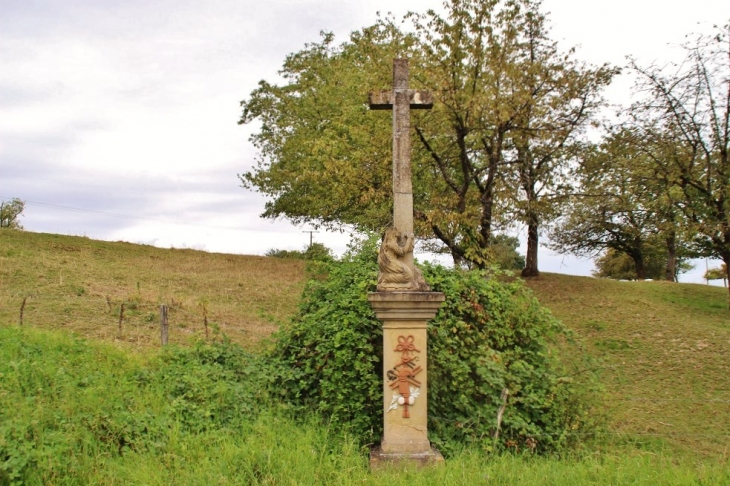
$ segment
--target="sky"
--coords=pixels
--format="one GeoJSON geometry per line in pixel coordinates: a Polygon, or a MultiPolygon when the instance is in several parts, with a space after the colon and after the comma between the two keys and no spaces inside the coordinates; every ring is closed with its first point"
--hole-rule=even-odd
{"type": "MultiPolygon", "coordinates": [[[[277,73],[286,55],[320,39],[320,31],[331,31],[341,41],[352,31],[373,24],[378,12],[392,12],[398,19],[409,11],[442,10],[441,0],[124,0],[0,0],[0,201],[17,197],[27,202],[21,222],[27,231],[79,235],[97,239],[238,254],[263,254],[270,249],[303,249],[312,237],[341,255],[350,239],[349,233],[305,233],[312,228],[259,218],[266,200],[259,194],[242,189],[237,175],[254,166],[258,154],[248,139],[256,125],[239,126],[240,104],[262,79],[279,82],[277,73]]],[[[712,25],[730,21],[730,4],[725,0],[619,0],[599,2],[580,0],[543,0],[543,10],[548,12],[553,36],[563,49],[577,47],[575,57],[590,63],[623,65],[629,53],[645,64],[675,60],[682,56],[678,48],[686,33],[711,31],[712,25]]],[[[553,253],[541,247],[540,270],[588,276],[593,268],[591,261],[553,253]]],[[[631,79],[623,75],[606,91],[613,103],[629,102],[631,79]]],[[[680,281],[703,282],[704,260],[680,281]]]]}

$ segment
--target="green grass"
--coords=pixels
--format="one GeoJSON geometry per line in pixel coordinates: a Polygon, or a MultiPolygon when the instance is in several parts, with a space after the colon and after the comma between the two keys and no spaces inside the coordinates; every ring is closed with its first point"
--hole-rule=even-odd
{"type": "Polygon", "coordinates": [[[383,484],[408,482],[423,484],[728,484],[730,445],[730,320],[724,288],[657,282],[622,282],[549,274],[527,281],[542,303],[571,328],[593,360],[607,393],[596,414],[606,415],[608,426],[567,457],[484,456],[469,450],[451,456],[444,467],[422,470],[369,471],[365,453],[342,430],[333,430],[315,417],[301,418],[259,394],[266,370],[245,354],[227,354],[193,344],[204,338],[203,307],[207,308],[211,341],[220,342],[223,335],[255,352],[275,328],[294,313],[304,281],[304,266],[300,261],[157,248],[83,238],[1,230],[0,243],[0,485],[11,483],[11,471],[25,471],[16,484],[383,484]],[[171,341],[181,346],[159,351],[158,304],[170,305],[171,341]],[[121,304],[126,304],[121,334],[117,329],[121,304]],[[216,360],[235,362],[236,369],[218,365],[216,360]],[[23,327],[18,326],[24,298],[23,327]]]}
{"type": "Polygon", "coordinates": [[[605,411],[610,416],[610,429],[606,432],[611,437],[630,436],[645,441],[663,440],[676,453],[724,459],[730,452],[730,329],[730,313],[725,306],[726,289],[692,284],[675,284],[664,282],[626,282],[551,274],[527,282],[543,304],[579,335],[589,353],[598,359],[601,379],[606,388],[605,411]]]}
{"type": "Polygon", "coordinates": [[[481,484],[587,485],[626,484],[649,485],[730,484],[730,473],[723,463],[676,458],[661,449],[650,451],[630,447],[618,452],[578,451],[562,458],[521,455],[489,456],[467,450],[456,454],[443,465],[421,470],[408,465],[370,472],[364,451],[341,430],[334,430],[314,417],[301,418],[259,395],[235,400],[261,406],[225,419],[223,408],[210,407],[210,413],[194,414],[198,406],[215,401],[215,387],[256,389],[256,376],[243,355],[226,355],[226,346],[197,346],[194,350],[174,349],[160,359],[143,360],[137,355],[97,343],[89,343],[57,331],[25,329],[14,327],[0,327],[0,378],[0,484],[144,484],[148,485],[269,484],[315,485],[382,484],[423,484],[446,485],[481,484]],[[199,372],[213,376],[208,380],[189,379],[180,390],[178,380],[167,380],[181,364],[194,378],[199,372]],[[248,378],[241,379],[241,370],[249,369],[248,378]]]}

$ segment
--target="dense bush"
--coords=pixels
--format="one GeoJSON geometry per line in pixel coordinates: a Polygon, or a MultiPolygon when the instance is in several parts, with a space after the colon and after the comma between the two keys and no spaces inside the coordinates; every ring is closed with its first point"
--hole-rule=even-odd
{"type": "Polygon", "coordinates": [[[382,406],[381,374],[382,366],[382,330],[367,301],[367,294],[376,284],[377,273],[373,271],[376,252],[374,246],[358,254],[345,255],[343,262],[327,266],[324,274],[315,276],[307,283],[298,314],[291,323],[284,325],[277,335],[272,357],[279,365],[281,375],[277,389],[283,398],[321,412],[338,424],[346,424],[366,440],[374,435],[372,431],[379,426],[373,418],[380,413],[382,406]]]}
{"type": "MultiPolygon", "coordinates": [[[[436,266],[425,266],[422,271],[432,290],[446,293],[446,301],[429,327],[429,420],[430,440],[447,452],[460,443],[477,443],[486,450],[508,447],[543,451],[560,449],[582,424],[586,407],[576,386],[565,374],[549,345],[550,340],[567,334],[562,325],[541,307],[521,281],[501,282],[482,273],[451,270],[436,266]],[[501,394],[505,388],[510,391],[498,441],[493,440],[501,394]]],[[[293,321],[280,330],[273,356],[282,366],[280,392],[292,402],[321,412],[337,425],[349,427],[365,443],[378,440],[382,427],[382,329],[367,301],[367,292],[374,290],[377,271],[375,242],[369,241],[358,251],[345,256],[342,261],[329,266],[327,274],[311,280],[306,287],[299,313],[293,321]]]]}
{"type": "Polygon", "coordinates": [[[446,301],[429,327],[429,426],[431,440],[450,447],[449,441],[476,443],[489,451],[495,446],[542,451],[555,450],[564,447],[583,425],[587,407],[587,393],[566,376],[567,371],[555,355],[549,343],[559,337],[568,335],[567,330],[542,307],[521,280],[504,283],[478,272],[451,271],[442,267],[425,266],[423,274],[434,290],[445,293],[446,301]],[[509,393],[498,442],[493,440],[503,389],[509,393]]]}
{"type": "Polygon", "coordinates": [[[160,390],[171,409],[170,414],[185,431],[195,432],[226,427],[237,428],[246,423],[268,405],[267,396],[268,368],[262,357],[244,351],[240,346],[230,343],[210,343],[199,342],[190,349],[170,347],[164,352],[155,367],[147,372],[152,386],[160,390]]]}

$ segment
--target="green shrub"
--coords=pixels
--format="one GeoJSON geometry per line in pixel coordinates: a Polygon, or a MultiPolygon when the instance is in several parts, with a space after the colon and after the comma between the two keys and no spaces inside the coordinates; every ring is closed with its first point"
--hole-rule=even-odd
{"type": "MultiPolygon", "coordinates": [[[[427,264],[422,271],[432,290],[446,293],[446,301],[428,327],[429,351],[429,439],[447,453],[465,443],[475,443],[487,450],[499,448],[545,451],[561,449],[582,425],[586,406],[579,389],[565,374],[549,345],[550,340],[567,334],[565,328],[545,310],[519,280],[504,284],[480,272],[452,270],[427,264]],[[510,393],[498,441],[493,441],[501,393],[506,388],[510,393]]],[[[364,443],[377,441],[382,432],[382,329],[367,300],[367,293],[374,290],[377,276],[376,242],[370,240],[358,251],[346,255],[340,262],[329,265],[326,274],[308,281],[298,315],[279,331],[273,357],[281,366],[278,389],[291,402],[322,413],[338,426],[348,427],[364,443]]]]}
{"type": "Polygon", "coordinates": [[[199,342],[192,348],[169,348],[163,353],[157,366],[149,372],[142,372],[150,386],[160,388],[171,408],[171,415],[185,432],[197,432],[228,427],[236,428],[251,421],[267,403],[266,383],[268,379],[267,367],[262,358],[246,352],[238,345],[227,342],[210,344],[199,342]]]}
{"type": "MultiPolygon", "coordinates": [[[[370,246],[368,251],[347,255],[342,263],[334,263],[324,267],[325,273],[316,275],[307,284],[298,314],[292,322],[283,326],[276,336],[276,343],[271,358],[280,366],[274,389],[281,396],[291,401],[319,411],[332,418],[335,424],[348,424],[365,440],[373,435],[367,431],[378,426],[373,419],[382,409],[381,371],[382,367],[382,330],[367,301],[367,293],[377,282],[372,263],[376,250],[370,246]]],[[[324,270],[319,265],[316,270],[324,270]]]]}
{"type": "Polygon", "coordinates": [[[159,357],[143,368],[118,350],[88,343],[77,338],[29,329],[0,327],[0,424],[0,486],[15,484],[58,484],[61,478],[77,478],[83,469],[96,468],[92,463],[133,455],[165,455],[178,441],[207,434],[225,436],[240,434],[256,422],[261,411],[274,408],[267,398],[266,386],[271,373],[264,361],[232,343],[197,344],[190,348],[167,347],[159,357]]]}
{"type": "Polygon", "coordinates": [[[530,290],[519,279],[505,284],[480,272],[454,271],[435,266],[426,266],[422,271],[433,290],[445,293],[446,300],[433,322],[429,326],[429,428],[431,441],[442,444],[448,451],[453,443],[475,443],[487,451],[495,447],[542,452],[558,450],[567,445],[585,425],[592,383],[584,383],[585,391],[570,378],[549,343],[570,333],[537,302],[530,290]],[[498,441],[494,441],[498,409],[504,403],[501,397],[503,389],[509,392],[498,441]]]}
{"type": "Polygon", "coordinates": [[[306,247],[304,251],[295,250],[291,250],[269,249],[265,254],[265,256],[277,258],[305,260],[319,262],[330,262],[334,261],[331,249],[320,243],[313,243],[306,247]]]}
{"type": "Polygon", "coordinates": [[[158,442],[168,423],[164,417],[150,412],[153,403],[136,395],[137,387],[133,373],[136,367],[116,350],[91,347],[81,339],[20,328],[0,328],[0,391],[0,484],[26,484],[29,475],[44,479],[40,483],[54,484],[54,478],[73,475],[86,457],[121,455],[130,451],[144,451],[158,442]]]}

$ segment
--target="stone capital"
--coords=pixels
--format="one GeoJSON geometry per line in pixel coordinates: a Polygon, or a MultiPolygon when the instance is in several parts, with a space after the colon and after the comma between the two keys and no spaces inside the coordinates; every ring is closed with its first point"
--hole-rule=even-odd
{"type": "Polygon", "coordinates": [[[415,327],[426,327],[427,321],[434,317],[445,298],[444,294],[440,292],[373,292],[368,294],[368,299],[377,317],[387,325],[391,323],[395,324],[399,322],[408,323],[415,327]]]}

